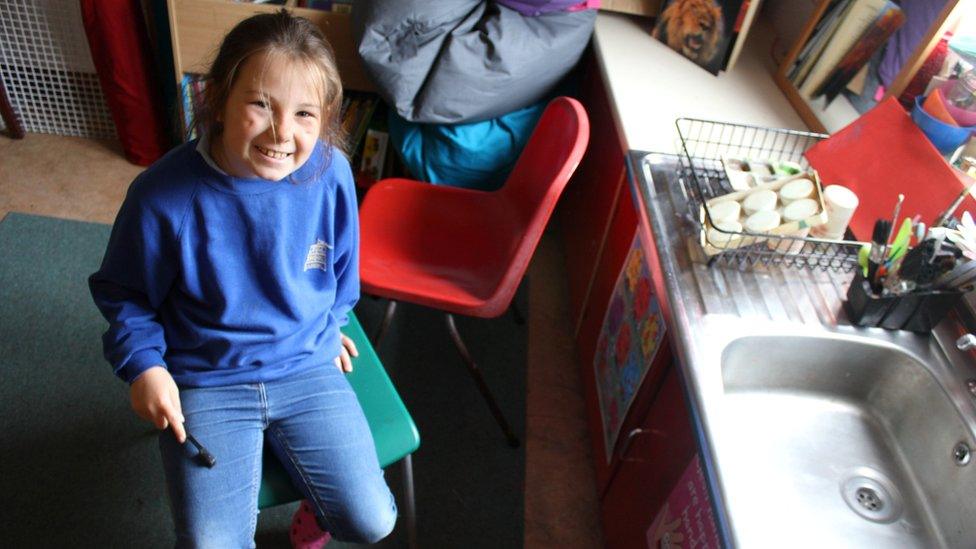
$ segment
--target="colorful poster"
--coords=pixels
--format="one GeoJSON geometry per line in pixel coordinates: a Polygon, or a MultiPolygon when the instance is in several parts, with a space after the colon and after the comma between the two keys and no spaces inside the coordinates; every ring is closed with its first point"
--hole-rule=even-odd
{"type": "Polygon", "coordinates": [[[619,275],[604,318],[594,358],[595,377],[605,442],[606,458],[609,464],[623,422],[645,375],[650,368],[665,333],[665,324],[657,300],[653,295],[652,284],[639,238],[635,235],[629,254],[619,275]]]}
{"type": "Polygon", "coordinates": [[[654,549],[675,549],[682,548],[705,549],[720,549],[719,540],[707,488],[697,453],[691,461],[646,533],[647,547],[654,549]]]}

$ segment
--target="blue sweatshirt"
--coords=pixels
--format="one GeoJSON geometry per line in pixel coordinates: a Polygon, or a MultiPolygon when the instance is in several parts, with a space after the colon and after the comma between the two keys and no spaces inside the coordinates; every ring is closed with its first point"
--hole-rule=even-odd
{"type": "Polygon", "coordinates": [[[350,166],[342,153],[319,142],[307,163],[281,182],[230,177],[207,162],[193,141],[176,148],[135,179],[118,214],[100,270],[89,277],[89,285],[96,304],[111,325],[103,337],[105,355],[119,377],[130,382],[151,366],[164,365],[180,387],[201,387],[269,381],[329,364],[340,354],[340,329],[359,297],[357,201],[350,166]]]}

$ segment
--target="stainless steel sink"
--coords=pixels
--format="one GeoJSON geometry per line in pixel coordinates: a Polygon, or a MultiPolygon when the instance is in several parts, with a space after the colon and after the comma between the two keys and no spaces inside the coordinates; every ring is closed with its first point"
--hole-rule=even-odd
{"type": "Polygon", "coordinates": [[[946,359],[933,352],[927,338],[909,338],[897,346],[854,335],[822,334],[815,336],[793,335],[747,335],[728,340],[720,352],[723,395],[712,412],[721,424],[715,442],[731,519],[739,547],[976,547],[976,464],[966,464],[968,449],[976,450],[971,418],[967,419],[933,372],[944,372],[946,359]],[[910,342],[918,341],[920,355],[912,354],[910,342]]]}
{"type": "Polygon", "coordinates": [[[740,268],[709,266],[698,242],[698,223],[688,214],[691,192],[685,170],[674,155],[631,151],[631,171],[638,176],[635,195],[651,231],[639,231],[647,249],[653,247],[661,273],[659,293],[669,317],[669,329],[700,444],[700,454],[723,542],[734,548],[869,548],[911,547],[976,549],[976,463],[958,465],[976,445],[976,401],[966,385],[976,378],[976,359],[953,346],[963,329],[976,332],[976,316],[954,312],[928,336],[851,327],[843,304],[853,274],[824,270],[750,266],[748,256],[740,268]]]}

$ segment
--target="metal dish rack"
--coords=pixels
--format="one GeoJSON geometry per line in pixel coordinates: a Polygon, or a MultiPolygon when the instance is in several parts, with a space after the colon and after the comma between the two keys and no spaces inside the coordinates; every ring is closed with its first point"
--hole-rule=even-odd
{"type": "MultiPolygon", "coordinates": [[[[708,199],[733,192],[723,165],[722,156],[797,162],[806,170],[810,166],[802,154],[828,135],[799,131],[685,118],[675,121],[682,146],[680,182],[690,191],[688,204],[691,216],[699,225],[704,239],[706,227],[701,215],[702,209],[711,227],[711,216],[707,206],[708,199]]],[[[709,257],[708,265],[720,264],[742,269],[750,269],[760,266],[780,266],[803,269],[844,272],[852,272],[858,265],[858,254],[863,242],[747,232],[731,232],[713,228],[726,236],[725,243],[708,242],[722,251],[709,257]],[[738,245],[743,242],[754,242],[747,245],[738,245]]]]}

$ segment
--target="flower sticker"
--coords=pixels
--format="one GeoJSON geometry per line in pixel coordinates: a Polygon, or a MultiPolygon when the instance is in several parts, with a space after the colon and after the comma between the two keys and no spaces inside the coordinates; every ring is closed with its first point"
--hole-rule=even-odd
{"type": "Polygon", "coordinates": [[[644,357],[649,358],[653,355],[656,349],[659,330],[659,324],[658,315],[652,315],[642,324],[641,343],[641,349],[644,357]]]}
{"type": "Polygon", "coordinates": [[[618,365],[624,364],[630,351],[632,335],[631,330],[631,325],[628,323],[622,323],[615,346],[615,358],[618,365]]]}
{"type": "Polygon", "coordinates": [[[645,317],[651,298],[651,285],[649,277],[643,276],[639,278],[635,292],[633,306],[635,320],[639,321],[645,317]]]}
{"type": "Polygon", "coordinates": [[[608,332],[612,334],[617,332],[624,315],[625,304],[622,297],[619,294],[614,296],[608,312],[607,323],[608,332]]]}
{"type": "Polygon", "coordinates": [[[632,396],[636,391],[640,380],[642,371],[640,357],[636,349],[628,355],[627,361],[621,372],[620,385],[621,398],[623,402],[629,402],[632,396]]]}
{"type": "Polygon", "coordinates": [[[637,281],[640,276],[643,262],[643,254],[641,248],[633,248],[628,256],[627,262],[625,270],[629,288],[632,294],[634,292],[637,281]]]}

